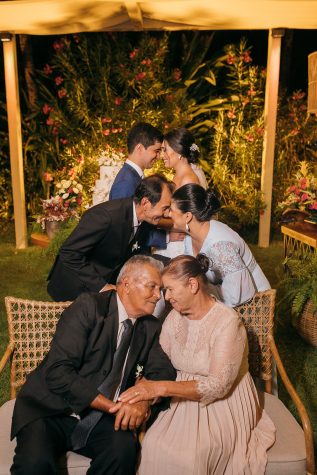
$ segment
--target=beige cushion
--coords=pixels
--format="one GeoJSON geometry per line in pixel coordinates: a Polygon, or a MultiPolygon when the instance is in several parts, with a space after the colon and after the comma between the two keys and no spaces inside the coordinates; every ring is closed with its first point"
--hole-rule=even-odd
{"type": "MultiPolygon", "coordinates": [[[[10,440],[11,421],[15,400],[10,400],[0,407],[0,475],[10,475],[10,468],[12,463],[16,444],[15,440],[11,441],[10,440]]],[[[59,473],[63,475],[69,474],[70,475],[85,475],[90,465],[90,459],[72,452],[67,452],[66,456],[61,459],[60,464],[60,469],[59,473]]]]}
{"type": "Polygon", "coordinates": [[[304,433],[302,429],[290,412],[280,400],[275,396],[264,393],[264,408],[272,420],[276,428],[276,442],[268,452],[268,464],[266,470],[266,475],[306,475],[306,453],[304,437],[304,433]]]}
{"type": "MultiPolygon", "coordinates": [[[[276,437],[276,441],[268,453],[268,463],[266,471],[266,475],[306,475],[306,455],[303,430],[282,402],[276,397],[263,392],[260,399],[266,411],[273,421],[277,430],[276,437]]],[[[13,458],[15,445],[15,441],[10,441],[9,435],[10,431],[14,400],[5,403],[0,409],[0,475],[10,475],[10,468],[13,458]]],[[[63,460],[61,460],[61,466],[60,473],[64,475],[68,474],[73,475],[85,475],[91,461],[87,458],[79,455],[72,452],[68,452],[63,460]],[[67,464],[68,473],[66,470],[67,464]]]]}

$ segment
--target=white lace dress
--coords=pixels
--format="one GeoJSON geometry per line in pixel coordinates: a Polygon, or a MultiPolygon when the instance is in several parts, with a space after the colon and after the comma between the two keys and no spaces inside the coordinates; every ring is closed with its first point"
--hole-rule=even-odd
{"type": "MultiPolygon", "coordinates": [[[[211,220],[209,231],[201,248],[200,253],[204,253],[210,259],[210,268],[206,275],[211,284],[211,291],[219,300],[232,307],[239,305],[251,299],[256,292],[270,289],[270,285],[268,281],[260,267],[257,263],[248,246],[242,238],[226,224],[216,220],[211,220]]],[[[191,237],[187,235],[185,238],[185,254],[194,255],[193,253],[191,237]]]]}
{"type": "Polygon", "coordinates": [[[275,428],[268,416],[259,406],[256,390],[248,370],[246,332],[236,312],[217,301],[209,312],[199,321],[189,320],[174,310],[169,314],[164,323],[160,340],[163,349],[168,355],[177,371],[177,381],[198,380],[198,389],[202,397],[200,402],[191,401],[173,397],[170,409],[159,414],[158,418],[148,430],[142,443],[141,460],[138,475],[259,475],[264,474],[267,461],[267,450],[275,441],[275,428]]]}

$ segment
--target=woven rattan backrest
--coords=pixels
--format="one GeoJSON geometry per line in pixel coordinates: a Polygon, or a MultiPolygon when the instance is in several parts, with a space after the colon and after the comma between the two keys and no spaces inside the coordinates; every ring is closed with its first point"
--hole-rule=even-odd
{"type": "Polygon", "coordinates": [[[14,345],[14,350],[11,365],[11,397],[15,397],[16,390],[22,386],[25,381],[27,374],[35,368],[43,359],[50,347],[51,340],[55,331],[56,325],[62,312],[69,306],[71,302],[47,302],[28,300],[12,297],[5,297],[5,303],[8,321],[9,343],[14,345]]]}
{"type": "Polygon", "coordinates": [[[274,314],[276,290],[272,289],[266,291],[256,293],[254,297],[248,302],[235,308],[235,309],[241,317],[244,323],[248,335],[249,351],[249,369],[252,376],[268,381],[272,379],[272,356],[268,340],[268,335],[272,333],[274,314]]]}

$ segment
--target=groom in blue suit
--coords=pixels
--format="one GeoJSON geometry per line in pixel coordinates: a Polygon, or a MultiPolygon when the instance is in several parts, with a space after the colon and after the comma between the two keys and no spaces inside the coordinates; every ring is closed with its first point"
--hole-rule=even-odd
{"type": "MultiPolygon", "coordinates": [[[[109,198],[111,200],[116,199],[127,198],[133,196],[136,188],[144,176],[144,170],[151,168],[159,157],[163,139],[163,135],[160,130],[150,124],[143,122],[139,122],[133,126],[129,132],[127,140],[128,154],[128,158],[116,177],[111,188],[109,198]]],[[[151,232],[148,242],[149,246],[153,246],[162,249],[166,249],[166,233],[162,230],[156,230],[151,232]]]]}

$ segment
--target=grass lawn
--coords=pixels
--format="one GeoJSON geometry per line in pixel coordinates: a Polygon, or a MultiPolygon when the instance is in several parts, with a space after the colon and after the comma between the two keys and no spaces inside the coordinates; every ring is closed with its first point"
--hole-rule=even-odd
{"type": "MultiPolygon", "coordinates": [[[[7,328],[4,304],[4,297],[8,295],[39,300],[50,300],[46,290],[46,277],[52,263],[52,258],[47,256],[42,248],[34,247],[17,251],[14,246],[14,234],[11,228],[0,231],[0,274],[1,278],[0,295],[0,356],[4,352],[7,341],[7,328]]],[[[276,341],[283,361],[289,376],[296,389],[299,393],[309,413],[314,428],[315,452],[317,445],[317,349],[305,343],[290,325],[287,315],[277,315],[275,330],[276,341]]],[[[256,258],[269,280],[274,289],[277,285],[282,272],[283,249],[281,240],[274,241],[268,249],[260,249],[254,245],[250,246],[256,258]]],[[[7,370],[0,377],[0,405],[9,398],[9,375],[7,370]]],[[[279,387],[279,396],[296,416],[296,412],[284,389],[279,387]]]]}

